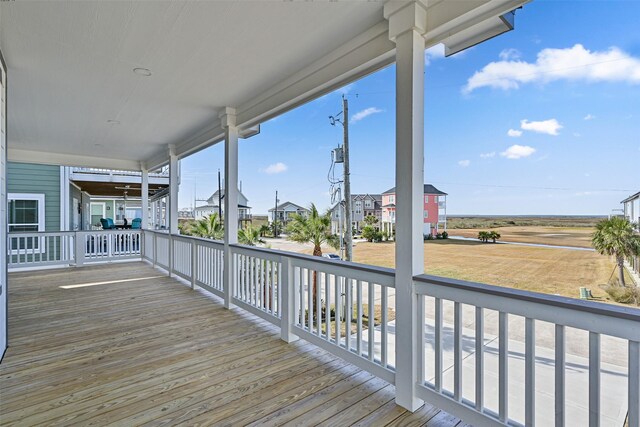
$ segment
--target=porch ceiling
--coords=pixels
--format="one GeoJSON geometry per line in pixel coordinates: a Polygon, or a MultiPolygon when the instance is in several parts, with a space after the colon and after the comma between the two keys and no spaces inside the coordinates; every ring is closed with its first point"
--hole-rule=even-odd
{"type": "Polygon", "coordinates": [[[220,107],[244,105],[279,81],[308,65],[382,20],[382,3],[368,2],[285,3],[281,2],[146,2],[122,1],[118,2],[20,2],[2,3],[0,41],[9,70],[9,144],[14,149],[143,161],[167,150],[167,144],[177,144],[217,122],[220,107]],[[147,68],[153,73],[149,78],[133,73],[135,67],[147,68]],[[109,124],[108,120],[117,120],[120,124],[109,124]]]}
{"type": "MultiPolygon", "coordinates": [[[[142,161],[151,169],[167,162],[169,143],[181,157],[220,140],[223,136],[217,113],[225,106],[237,109],[239,127],[246,129],[392,62],[395,45],[389,41],[387,21],[383,17],[383,2],[283,2],[265,1],[243,2],[148,2],[130,1],[108,2],[0,2],[0,45],[8,66],[8,143],[10,160],[129,169],[138,169],[142,161]],[[148,68],[152,74],[147,77],[134,73],[134,68],[148,68]]],[[[513,9],[528,0],[428,0],[427,45],[432,45],[489,17],[513,9]]]]}
{"type": "MultiPolygon", "coordinates": [[[[123,197],[124,193],[124,187],[130,187],[126,190],[128,197],[141,197],[141,183],[133,184],[127,184],[112,182],[106,182],[84,181],[74,180],[73,182],[77,185],[84,191],[93,196],[123,197]]],[[[155,184],[149,183],[149,192],[151,196],[157,191],[165,188],[168,186],[166,185],[155,184]]]]}

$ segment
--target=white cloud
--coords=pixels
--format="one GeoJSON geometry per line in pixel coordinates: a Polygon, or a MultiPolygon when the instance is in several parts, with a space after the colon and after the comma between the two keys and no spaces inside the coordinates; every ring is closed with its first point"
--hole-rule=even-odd
{"type": "Polygon", "coordinates": [[[577,138],[581,137],[581,134],[577,132],[575,132],[574,131],[573,136],[577,138]]]}
{"type": "Polygon", "coordinates": [[[373,114],[379,113],[383,112],[383,110],[375,107],[370,107],[358,112],[351,116],[350,123],[354,123],[359,121],[373,114]]]}
{"type": "Polygon", "coordinates": [[[587,114],[584,118],[585,122],[586,121],[592,120],[596,118],[596,116],[591,114],[587,114]]]}
{"type": "Polygon", "coordinates": [[[340,88],[333,92],[335,92],[343,95],[347,95],[353,88],[354,84],[353,83],[345,85],[341,88],[340,88]]]}
{"type": "Polygon", "coordinates": [[[487,87],[506,90],[519,88],[521,84],[534,83],[544,84],[550,82],[559,80],[591,82],[625,82],[633,84],[640,84],[640,58],[633,57],[616,47],[612,47],[605,51],[590,51],[580,44],[576,44],[572,47],[563,49],[547,48],[540,51],[534,63],[511,58],[498,61],[489,63],[467,80],[467,85],[463,88],[463,92],[469,93],[478,88],[487,87]]]}
{"type": "Polygon", "coordinates": [[[471,161],[469,160],[460,160],[458,163],[459,166],[464,167],[468,167],[470,165],[471,161]]]}
{"type": "Polygon", "coordinates": [[[495,150],[494,152],[482,153],[480,155],[481,158],[491,158],[495,157],[496,153],[495,150]]]}
{"type": "Polygon", "coordinates": [[[533,147],[527,146],[516,145],[512,145],[503,152],[499,154],[508,159],[519,159],[524,157],[528,157],[536,151],[533,147]]]}
{"type": "Polygon", "coordinates": [[[528,130],[533,132],[546,134],[551,135],[558,135],[558,130],[564,128],[556,119],[552,119],[541,121],[529,121],[525,119],[521,121],[521,128],[524,130],[528,130]]]}
{"type": "Polygon", "coordinates": [[[260,168],[260,172],[263,172],[267,174],[277,174],[285,172],[288,168],[289,167],[285,164],[281,162],[276,162],[278,163],[271,164],[265,168],[261,169],[260,168]]]}
{"type": "Polygon", "coordinates": [[[521,136],[523,132],[519,130],[511,129],[509,129],[507,133],[508,136],[511,137],[519,137],[521,136]]]}
{"type": "Polygon", "coordinates": [[[521,52],[518,50],[514,48],[508,48],[510,49],[505,49],[501,51],[499,55],[500,59],[504,61],[515,60],[519,59],[521,56],[521,52]]]}
{"type": "Polygon", "coordinates": [[[425,51],[425,65],[429,65],[433,59],[434,60],[444,58],[445,52],[445,48],[444,44],[438,44],[430,48],[425,51]]]}

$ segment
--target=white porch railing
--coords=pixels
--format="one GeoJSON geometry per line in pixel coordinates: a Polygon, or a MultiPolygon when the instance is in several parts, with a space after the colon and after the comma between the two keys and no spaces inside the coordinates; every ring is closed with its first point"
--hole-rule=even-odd
{"type": "MultiPolygon", "coordinates": [[[[640,310],[599,303],[423,275],[414,278],[415,289],[419,296],[420,318],[434,321],[432,325],[418,320],[422,337],[433,335],[433,342],[422,342],[419,347],[422,370],[418,382],[418,396],[475,425],[536,425],[536,412],[544,412],[550,419],[539,421],[537,425],[587,425],[591,426],[608,425],[615,420],[602,418],[603,390],[613,388],[610,382],[606,388],[602,384],[603,368],[601,360],[602,338],[606,336],[609,344],[615,344],[615,339],[625,340],[627,355],[626,390],[616,383],[614,400],[624,401],[626,392],[629,411],[629,426],[639,426],[640,387],[640,310]],[[569,328],[573,338],[582,331],[589,336],[586,346],[573,346],[572,355],[587,347],[586,362],[588,374],[583,376],[583,381],[576,381],[575,373],[581,367],[567,362],[568,349],[566,344],[569,328]],[[583,403],[584,422],[576,421],[575,404],[571,418],[568,398],[588,393],[583,403]],[[489,346],[486,330],[490,312],[497,321],[497,352],[494,345],[489,346]],[[509,326],[517,322],[524,325],[524,343],[516,342],[510,334],[509,326]],[[547,342],[543,349],[552,348],[552,355],[536,354],[537,345],[536,338],[541,335],[547,342]],[[545,368],[545,384],[547,389],[541,392],[536,386],[537,368],[545,368]],[[545,408],[537,405],[536,396],[541,394],[553,395],[553,403],[545,408]],[[497,394],[497,408],[486,408],[487,389],[497,394]],[[492,354],[494,364],[497,353],[497,373],[488,368],[485,355],[492,354]],[[444,348],[448,343],[454,353],[445,365],[443,358],[444,348]],[[473,384],[472,393],[464,393],[465,380],[473,384]],[[519,413],[522,423],[510,418],[511,411],[519,413]],[[510,380],[510,369],[515,370],[516,382],[510,380]],[[470,325],[474,331],[463,332],[463,328],[470,325]],[[425,327],[433,327],[433,334],[426,333],[425,327]],[[514,382],[522,386],[522,390],[514,390],[514,382]],[[537,327],[543,330],[544,334],[535,335],[537,327]],[[572,374],[572,383],[569,389],[568,373],[572,374]],[[518,403],[511,400],[519,392],[518,403]],[[517,343],[517,348],[510,349],[510,343],[517,343]],[[468,317],[463,322],[463,308],[468,317]],[[549,360],[553,360],[553,368],[549,367],[549,360]],[[472,364],[467,360],[472,353],[472,364]]],[[[624,377],[625,372],[609,372],[610,376],[624,377]]]]}
{"type": "MultiPolygon", "coordinates": [[[[618,425],[617,420],[603,415],[612,400],[623,402],[618,411],[623,415],[628,406],[629,426],[640,426],[640,310],[430,276],[414,276],[414,288],[417,300],[418,354],[417,396],[472,424],[482,426],[529,425],[618,425]],[[613,357],[623,361],[614,367],[606,361],[613,357]],[[582,411],[583,421],[576,423],[576,411],[582,411]],[[582,341],[574,341],[578,333],[584,334],[582,341]]],[[[159,231],[117,231],[107,232],[10,233],[10,264],[12,268],[142,258],[186,280],[279,327],[286,341],[300,337],[391,383],[396,383],[395,367],[396,353],[404,351],[395,347],[395,313],[403,307],[396,307],[394,270],[274,250],[231,244],[228,250],[232,260],[231,286],[223,287],[224,246],[222,242],[170,234],[159,231]]]]}
{"type": "Polygon", "coordinates": [[[75,264],[75,244],[76,232],[34,232],[26,233],[22,232],[20,233],[9,233],[8,238],[8,269],[75,264]]]}
{"type": "MultiPolygon", "coordinates": [[[[311,256],[240,245],[230,245],[233,269],[230,301],[235,305],[319,346],[392,383],[395,381],[394,368],[389,355],[395,351],[392,334],[388,325],[389,313],[393,312],[389,302],[389,289],[394,287],[394,275],[392,270],[356,264],[346,264],[311,256]]],[[[190,282],[192,287],[199,286],[222,298],[226,298],[223,285],[223,243],[212,240],[174,235],[145,229],[143,258],[190,282]]]]}
{"type": "Polygon", "coordinates": [[[99,231],[11,233],[8,236],[8,269],[13,270],[27,268],[38,268],[50,266],[81,265],[85,263],[108,262],[123,260],[140,259],[141,255],[142,235],[141,230],[103,230],[99,231]]]}

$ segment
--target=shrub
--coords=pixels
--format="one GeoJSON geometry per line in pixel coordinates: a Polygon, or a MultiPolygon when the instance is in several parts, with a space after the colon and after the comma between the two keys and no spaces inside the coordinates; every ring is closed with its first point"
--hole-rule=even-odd
{"type": "Polygon", "coordinates": [[[378,231],[375,231],[373,235],[373,242],[378,243],[382,241],[383,237],[382,233],[378,231]]]}
{"type": "Polygon", "coordinates": [[[442,234],[442,239],[448,239],[449,235],[447,231],[444,231],[442,234]]]}
{"type": "Polygon", "coordinates": [[[385,240],[385,242],[389,240],[389,234],[386,230],[382,232],[382,238],[384,242],[385,240]]]}
{"type": "Polygon", "coordinates": [[[374,227],[368,225],[362,228],[362,237],[368,241],[368,242],[372,242],[378,233],[375,229],[374,227]]]}
{"type": "Polygon", "coordinates": [[[624,304],[633,304],[637,305],[640,301],[640,290],[638,287],[632,286],[625,287],[617,285],[606,285],[602,287],[609,296],[613,301],[624,304]]]}
{"type": "Polygon", "coordinates": [[[442,238],[442,233],[437,233],[436,235],[436,239],[442,239],[443,237],[442,238]]]}
{"type": "Polygon", "coordinates": [[[433,235],[429,234],[425,234],[423,237],[425,241],[430,240],[434,240],[433,235]]]}

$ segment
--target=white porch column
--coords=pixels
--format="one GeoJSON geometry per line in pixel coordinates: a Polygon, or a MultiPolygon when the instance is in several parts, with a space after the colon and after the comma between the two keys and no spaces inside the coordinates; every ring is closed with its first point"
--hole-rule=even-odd
{"type": "Polygon", "coordinates": [[[149,175],[148,170],[144,165],[141,165],[141,173],[142,177],[141,188],[141,202],[142,216],[141,229],[148,229],[149,227],[149,183],[148,179],[149,175]]]}
{"type": "Polygon", "coordinates": [[[169,145],[169,189],[170,191],[168,207],[168,215],[169,229],[171,234],[179,234],[178,223],[178,188],[179,184],[178,177],[179,173],[178,166],[178,158],[175,153],[174,145],[169,145]]]}
{"type": "Polygon", "coordinates": [[[234,276],[233,273],[233,262],[229,245],[237,243],[238,219],[238,132],[236,125],[236,120],[235,109],[227,107],[220,115],[221,124],[225,131],[225,162],[224,175],[225,179],[224,186],[224,256],[223,289],[225,297],[225,307],[230,308],[233,306],[231,302],[234,276]]]}
{"type": "Polygon", "coordinates": [[[419,370],[418,346],[420,329],[417,324],[419,320],[418,307],[418,298],[414,290],[412,277],[424,272],[423,223],[424,138],[424,62],[425,42],[423,36],[426,24],[426,9],[422,1],[390,2],[385,4],[384,15],[389,21],[389,38],[396,43],[396,220],[396,232],[396,403],[414,412],[423,404],[415,393],[419,370]]]}

